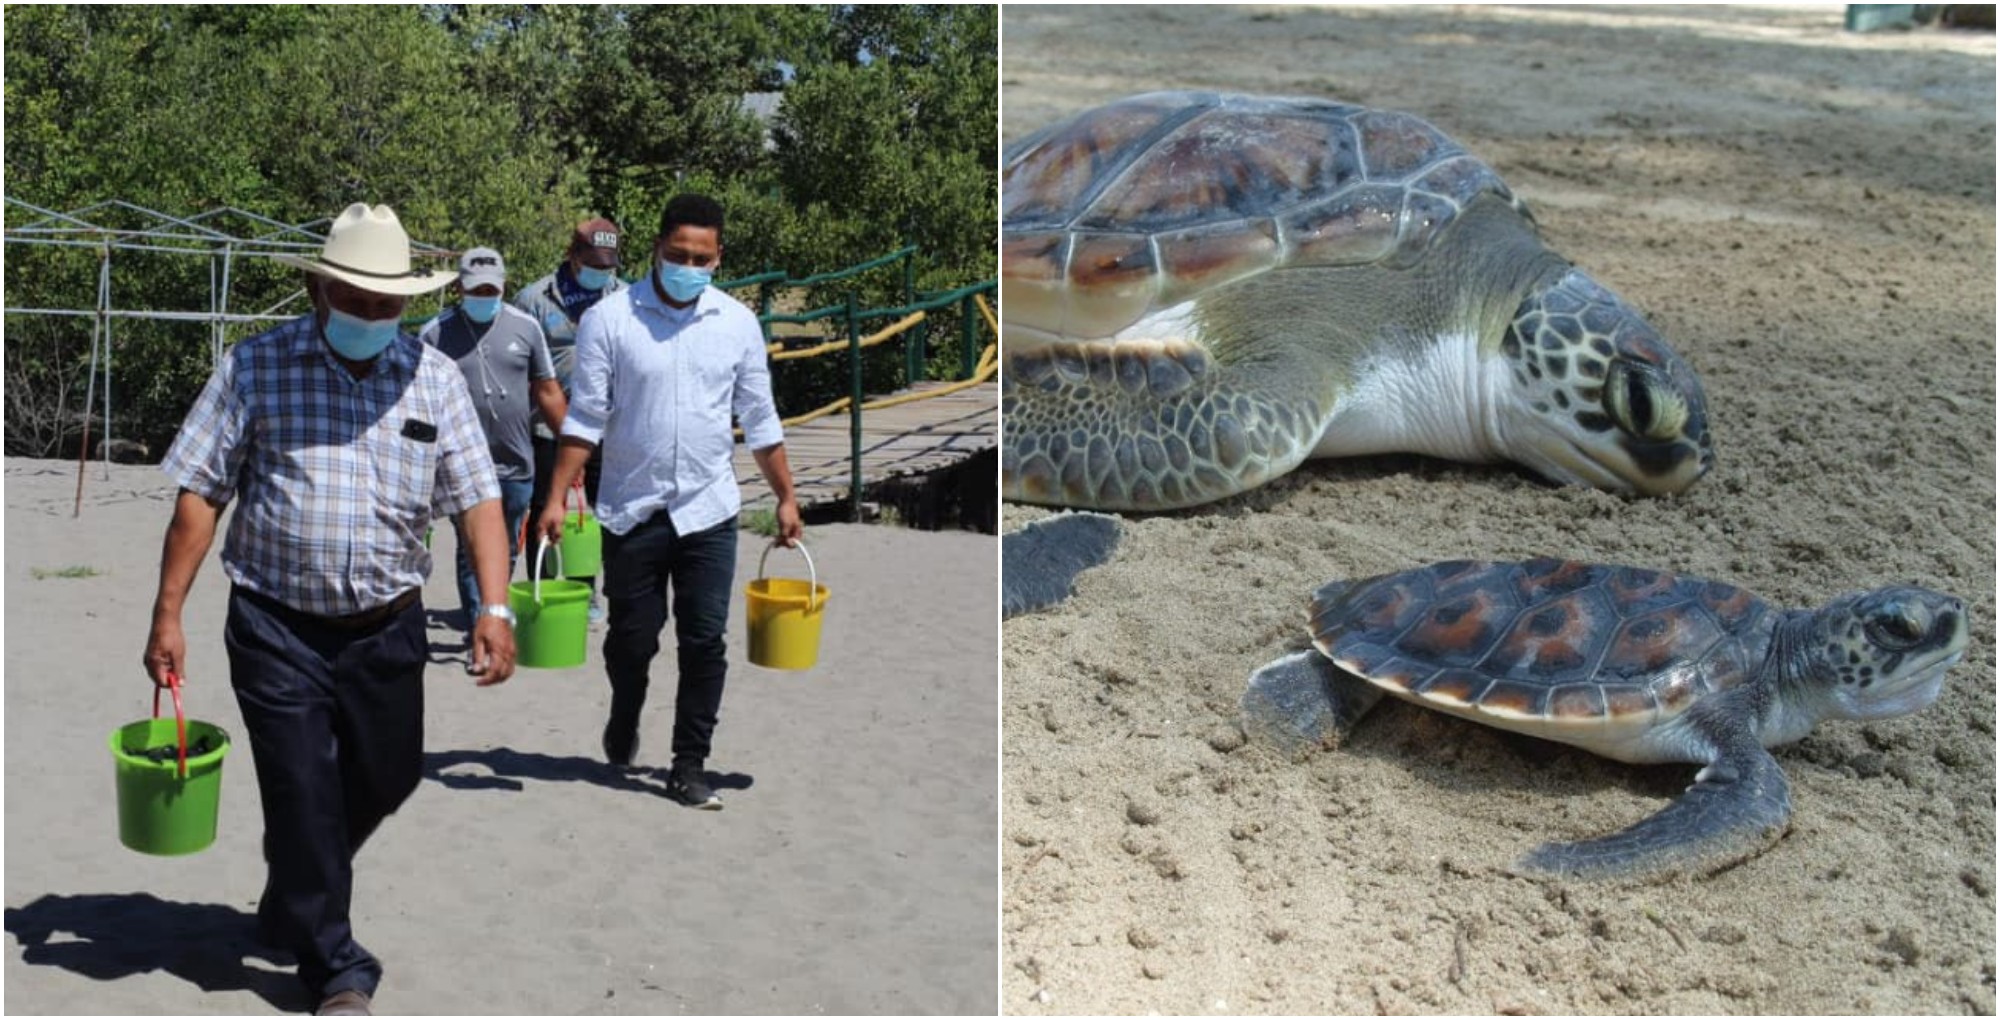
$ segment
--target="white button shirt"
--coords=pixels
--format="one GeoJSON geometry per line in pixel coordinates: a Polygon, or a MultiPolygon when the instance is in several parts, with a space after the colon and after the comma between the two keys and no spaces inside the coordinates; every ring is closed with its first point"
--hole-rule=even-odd
{"type": "Polygon", "coordinates": [[[772,395],[767,352],[759,322],[749,308],[713,286],[704,289],[694,304],[681,310],[667,305],[649,278],[598,301],[578,322],[569,409],[561,432],[602,446],[603,458],[596,513],[604,528],[622,536],[664,508],[678,533],[688,534],[718,525],[740,512],[741,498],[733,467],[732,413],[742,425],[748,445],[758,451],[782,443],[783,433],[772,395]]]}

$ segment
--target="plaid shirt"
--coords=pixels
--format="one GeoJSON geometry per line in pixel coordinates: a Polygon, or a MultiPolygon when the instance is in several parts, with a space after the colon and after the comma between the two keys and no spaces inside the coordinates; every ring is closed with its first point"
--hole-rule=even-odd
{"type": "Polygon", "coordinates": [[[433,518],[453,515],[500,495],[497,478],[460,371],[447,356],[400,333],[365,379],[355,380],[324,344],[310,314],[236,345],[202,391],[161,467],[179,486],[217,503],[242,496],[228,528],[221,559],[233,583],[312,615],[345,615],[376,607],[425,582],[432,566],[424,535],[433,518]]]}

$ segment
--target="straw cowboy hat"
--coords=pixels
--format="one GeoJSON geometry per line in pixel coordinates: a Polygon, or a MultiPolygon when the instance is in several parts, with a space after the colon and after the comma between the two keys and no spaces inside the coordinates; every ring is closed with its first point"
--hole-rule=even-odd
{"type": "Polygon", "coordinates": [[[409,237],[390,206],[358,203],[349,206],[331,225],[318,260],[298,255],[275,255],[275,260],[324,276],[335,278],[361,289],[382,294],[409,296],[438,290],[453,281],[455,274],[440,270],[414,270],[411,265],[409,237]]]}

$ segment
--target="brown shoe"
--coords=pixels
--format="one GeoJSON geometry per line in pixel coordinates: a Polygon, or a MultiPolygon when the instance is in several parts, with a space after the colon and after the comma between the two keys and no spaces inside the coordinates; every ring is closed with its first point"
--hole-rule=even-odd
{"type": "Polygon", "coordinates": [[[324,1016],[372,1016],[370,995],[354,989],[347,989],[333,994],[323,1000],[315,1011],[315,1015],[324,1016]]]}

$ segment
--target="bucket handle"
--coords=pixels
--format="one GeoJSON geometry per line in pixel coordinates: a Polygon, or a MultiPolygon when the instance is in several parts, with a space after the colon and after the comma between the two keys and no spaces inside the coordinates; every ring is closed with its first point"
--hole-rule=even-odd
{"type": "MultiPolygon", "coordinates": [[[[542,535],[538,545],[532,584],[532,592],[533,600],[538,606],[542,604],[542,598],[540,592],[540,585],[542,578],[543,558],[548,551],[552,547],[546,535],[542,535]]],[[[557,557],[557,568],[559,575],[563,569],[563,563],[560,544],[554,546],[557,557]]]]}
{"type": "MultiPolygon", "coordinates": [[[[178,774],[180,779],[185,779],[187,775],[187,747],[186,720],[181,693],[182,679],[178,674],[170,672],[166,674],[176,718],[178,746],[178,774]]],[[[160,717],[160,686],[154,688],[153,715],[156,719],[160,717]]]]}
{"type": "MultiPolygon", "coordinates": [[[[803,542],[798,542],[794,547],[804,557],[808,566],[811,582],[809,590],[807,613],[816,612],[817,589],[816,570],[803,542]]],[[[775,543],[766,547],[759,561],[758,580],[765,578],[765,566],[770,552],[781,547],[775,543]]]]}
{"type": "MultiPolygon", "coordinates": [[[[583,477],[580,472],[573,480],[571,485],[565,496],[565,507],[567,508],[571,496],[576,497],[576,518],[575,527],[580,531],[583,526],[583,519],[588,505],[584,491],[585,487],[583,477]]],[[[560,571],[560,559],[558,568],[560,571]]]]}

